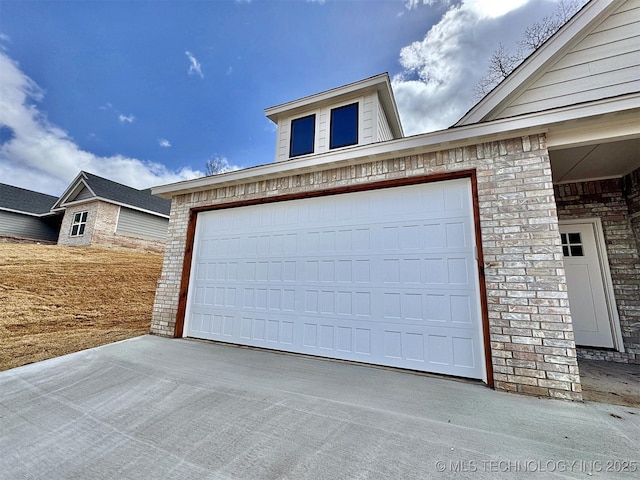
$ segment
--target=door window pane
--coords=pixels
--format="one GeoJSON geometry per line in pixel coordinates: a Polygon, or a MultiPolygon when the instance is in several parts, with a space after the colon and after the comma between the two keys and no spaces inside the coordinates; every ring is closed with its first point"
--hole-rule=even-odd
{"type": "Polygon", "coordinates": [[[563,250],[563,256],[579,257],[584,256],[583,247],[580,233],[570,233],[566,234],[561,234],[561,239],[563,250]]]}

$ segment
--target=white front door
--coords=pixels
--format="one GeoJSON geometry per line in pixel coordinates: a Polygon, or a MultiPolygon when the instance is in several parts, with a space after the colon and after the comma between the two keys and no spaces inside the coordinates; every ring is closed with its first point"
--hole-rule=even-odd
{"type": "Polygon", "coordinates": [[[607,302],[606,285],[607,281],[600,257],[606,253],[599,251],[596,235],[597,222],[585,221],[585,223],[559,223],[563,250],[569,301],[572,317],[576,345],[585,346],[611,348],[615,347],[610,310],[607,302]]]}

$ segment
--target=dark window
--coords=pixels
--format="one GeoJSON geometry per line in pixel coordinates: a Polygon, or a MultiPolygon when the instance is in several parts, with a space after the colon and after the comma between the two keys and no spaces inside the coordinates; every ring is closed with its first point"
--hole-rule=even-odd
{"type": "Polygon", "coordinates": [[[358,144],[358,103],[352,104],[337,108],[331,110],[331,117],[330,148],[332,149],[350,145],[358,144]]]}
{"type": "Polygon", "coordinates": [[[88,212],[78,212],[74,213],[74,215],[71,230],[71,236],[81,236],[84,234],[87,218],[88,212]]]}
{"type": "Polygon", "coordinates": [[[561,239],[563,250],[563,255],[566,256],[576,257],[579,256],[584,256],[583,247],[580,233],[570,233],[568,234],[561,234],[561,239]]]}
{"type": "Polygon", "coordinates": [[[315,117],[315,115],[310,115],[308,116],[292,120],[291,125],[290,157],[298,156],[308,154],[314,152],[315,117]]]}

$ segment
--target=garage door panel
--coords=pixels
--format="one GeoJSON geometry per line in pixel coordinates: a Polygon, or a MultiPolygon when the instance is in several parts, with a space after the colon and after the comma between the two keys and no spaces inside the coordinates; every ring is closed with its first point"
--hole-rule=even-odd
{"type": "Polygon", "coordinates": [[[480,368],[476,361],[474,352],[478,346],[476,339],[453,332],[449,328],[417,325],[409,326],[385,322],[380,322],[373,326],[369,323],[336,319],[293,316],[289,317],[271,317],[267,315],[239,316],[230,311],[225,314],[194,314],[191,331],[198,334],[199,338],[235,343],[264,348],[274,348],[293,352],[375,364],[382,363],[386,365],[420,370],[433,371],[436,364],[438,372],[472,377],[468,372],[480,368]],[[374,352],[382,352],[383,361],[377,356],[374,352]]]}
{"type": "Polygon", "coordinates": [[[452,181],[221,210],[199,214],[195,238],[192,273],[187,304],[185,335],[252,346],[478,378],[483,376],[483,357],[469,180],[452,181]]]}

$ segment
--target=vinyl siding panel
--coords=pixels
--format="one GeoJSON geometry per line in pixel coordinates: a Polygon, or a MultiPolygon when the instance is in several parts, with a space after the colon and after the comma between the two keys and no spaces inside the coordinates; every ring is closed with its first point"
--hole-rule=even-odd
{"type": "Polygon", "coordinates": [[[497,116],[501,118],[539,111],[636,92],[640,90],[640,0],[632,0],[625,3],[575,46],[522,94],[497,116]]]}
{"type": "Polygon", "coordinates": [[[42,218],[19,214],[12,212],[0,211],[0,235],[48,241],[57,241],[59,232],[59,226],[60,220],[53,219],[46,221],[42,218]]]}
{"type": "Polygon", "coordinates": [[[373,95],[367,95],[361,102],[360,107],[359,144],[369,144],[375,141],[374,123],[375,117],[374,112],[377,113],[375,106],[377,102],[377,97],[373,95]]]}
{"type": "Polygon", "coordinates": [[[323,153],[329,150],[330,121],[330,109],[323,109],[316,112],[316,128],[315,143],[314,147],[315,149],[314,153],[323,153]]]}
{"type": "Polygon", "coordinates": [[[276,144],[276,161],[284,161],[288,159],[289,144],[288,143],[289,139],[290,125],[290,118],[285,120],[280,120],[278,124],[278,128],[276,144]]]}
{"type": "Polygon", "coordinates": [[[139,237],[156,239],[161,240],[165,240],[167,236],[168,223],[168,219],[152,215],[132,209],[121,207],[116,228],[116,233],[119,234],[139,237]]]}
{"type": "Polygon", "coordinates": [[[378,110],[377,121],[377,142],[383,141],[392,140],[393,136],[386,116],[381,103],[379,101],[377,105],[378,110]]]}
{"type": "Polygon", "coordinates": [[[94,196],[88,188],[84,187],[71,201],[79,201],[89,199],[94,197],[94,196]]]}

